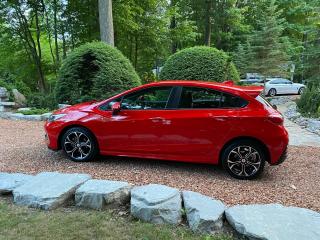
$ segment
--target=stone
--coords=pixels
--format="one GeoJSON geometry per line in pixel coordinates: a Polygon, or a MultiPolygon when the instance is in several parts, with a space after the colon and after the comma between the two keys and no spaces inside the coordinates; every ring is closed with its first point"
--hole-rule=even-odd
{"type": "Polygon", "coordinates": [[[28,107],[23,107],[25,108],[18,108],[17,111],[29,111],[32,109],[28,107]]]}
{"type": "Polygon", "coordinates": [[[181,219],[181,213],[182,205],[181,194],[177,189],[173,188],[163,185],[153,184],[143,186],[135,187],[131,190],[131,214],[136,218],[140,219],[144,221],[153,223],[158,224],[176,224],[180,223],[181,219]]]}
{"type": "Polygon", "coordinates": [[[225,206],[221,201],[213,199],[207,196],[202,195],[202,194],[190,191],[183,191],[182,194],[185,209],[189,226],[194,232],[198,232],[204,234],[213,234],[222,231],[223,225],[225,206]]]}
{"type": "Polygon", "coordinates": [[[288,207],[278,204],[269,204],[263,205],[255,204],[253,205],[238,205],[230,208],[225,211],[226,217],[231,226],[239,233],[250,239],[259,240],[300,240],[304,239],[313,240],[320,240],[320,214],[314,211],[307,209],[295,207],[288,207]]]}
{"type": "Polygon", "coordinates": [[[72,105],[66,104],[58,104],[58,108],[61,109],[71,106],[72,105]]]}
{"type": "Polygon", "coordinates": [[[25,106],[26,102],[26,97],[16,89],[13,89],[12,92],[14,99],[16,104],[21,107],[24,106],[25,106]]]}
{"type": "Polygon", "coordinates": [[[55,172],[42,172],[33,177],[31,180],[17,188],[13,192],[14,202],[19,205],[48,210],[54,209],[66,203],[70,199],[72,198],[77,188],[82,184],[91,178],[90,175],[84,174],[66,174],[55,172]]]}
{"type": "Polygon", "coordinates": [[[10,193],[16,188],[24,184],[32,179],[33,177],[34,176],[25,174],[19,173],[5,173],[1,172],[0,175],[0,194],[5,194],[10,193]]]}
{"type": "Polygon", "coordinates": [[[41,119],[42,121],[46,121],[52,114],[50,111],[49,113],[45,113],[41,115],[41,119]]]}
{"type": "Polygon", "coordinates": [[[5,99],[5,101],[8,97],[8,92],[6,88],[2,87],[0,87],[0,101],[1,103],[1,99],[5,99]]]}
{"type": "Polygon", "coordinates": [[[76,206],[90,208],[98,210],[104,209],[107,206],[119,206],[128,203],[130,200],[130,190],[132,186],[126,182],[115,181],[101,180],[89,180],[86,182],[76,190],[75,197],[76,206]]]}

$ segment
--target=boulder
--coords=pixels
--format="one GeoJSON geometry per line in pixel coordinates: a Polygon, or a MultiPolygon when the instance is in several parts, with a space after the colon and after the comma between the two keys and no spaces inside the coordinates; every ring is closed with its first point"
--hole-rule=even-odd
{"type": "Polygon", "coordinates": [[[130,198],[130,193],[131,185],[126,182],[115,181],[101,180],[89,180],[86,182],[76,190],[75,197],[75,201],[77,206],[95,209],[100,210],[108,206],[118,206],[129,202],[130,198]]]}
{"type": "Polygon", "coordinates": [[[16,188],[24,184],[32,179],[34,177],[31,175],[24,174],[18,173],[0,173],[0,194],[3,194],[10,193],[16,188]]]}
{"type": "Polygon", "coordinates": [[[40,208],[46,210],[54,209],[62,205],[67,201],[72,198],[77,188],[86,181],[90,179],[90,175],[84,174],[64,174],[56,172],[43,172],[35,176],[29,181],[19,187],[15,188],[13,192],[14,200],[15,204],[36,208],[40,208]]]}
{"type": "Polygon", "coordinates": [[[26,97],[16,89],[13,89],[12,92],[14,99],[16,104],[21,107],[24,106],[25,106],[26,102],[26,97]]]}
{"type": "Polygon", "coordinates": [[[239,233],[250,239],[259,240],[300,240],[304,239],[313,240],[320,240],[320,214],[314,211],[308,209],[293,207],[288,207],[278,204],[271,204],[261,205],[257,204],[255,205],[237,205],[226,210],[226,217],[231,226],[239,233]]]}
{"type": "Polygon", "coordinates": [[[7,100],[9,95],[7,89],[3,87],[0,87],[0,103],[2,99],[3,100],[7,100]]]}
{"type": "Polygon", "coordinates": [[[183,191],[182,195],[187,217],[188,223],[191,229],[195,232],[206,234],[213,234],[217,232],[222,231],[225,207],[225,206],[221,201],[212,199],[212,198],[203,195],[199,193],[188,191],[183,191]]]}
{"type": "Polygon", "coordinates": [[[159,224],[178,224],[181,220],[181,209],[182,205],[181,194],[177,189],[162,185],[153,184],[142,186],[134,187],[131,192],[131,214],[135,217],[144,221],[159,224]]]}

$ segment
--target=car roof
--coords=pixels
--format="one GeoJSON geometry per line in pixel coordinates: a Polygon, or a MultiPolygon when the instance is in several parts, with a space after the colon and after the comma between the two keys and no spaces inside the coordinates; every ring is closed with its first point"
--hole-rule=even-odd
{"type": "Polygon", "coordinates": [[[150,87],[155,86],[166,86],[170,85],[181,86],[191,86],[198,87],[211,88],[219,90],[223,90],[228,92],[238,94],[245,93],[248,95],[252,95],[250,96],[255,97],[260,94],[260,93],[263,89],[263,87],[257,86],[242,86],[234,85],[233,81],[226,81],[222,83],[204,81],[192,80],[167,80],[163,81],[155,82],[143,85],[136,88],[134,89],[136,90],[140,88],[150,87]]]}

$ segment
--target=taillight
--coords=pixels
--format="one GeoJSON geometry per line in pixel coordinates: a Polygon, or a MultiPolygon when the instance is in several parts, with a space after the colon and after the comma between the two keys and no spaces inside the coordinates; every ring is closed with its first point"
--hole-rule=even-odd
{"type": "Polygon", "coordinates": [[[282,115],[278,114],[272,114],[268,116],[268,120],[272,122],[273,123],[277,124],[278,125],[282,125],[284,121],[284,119],[282,115]]]}

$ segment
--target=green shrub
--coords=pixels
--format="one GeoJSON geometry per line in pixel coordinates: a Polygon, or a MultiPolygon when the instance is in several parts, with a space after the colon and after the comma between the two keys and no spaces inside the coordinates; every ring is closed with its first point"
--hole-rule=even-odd
{"type": "Polygon", "coordinates": [[[141,84],[140,79],[129,60],[118,50],[102,42],[91,42],[83,45],[73,51],[65,60],[59,72],[58,80],[56,86],[56,97],[59,103],[66,103],[73,104],[79,102],[95,99],[97,100],[106,98],[141,84]]]}
{"type": "Polygon", "coordinates": [[[304,116],[311,117],[320,117],[320,88],[315,86],[310,89],[308,87],[303,93],[301,96],[301,97],[297,102],[298,109],[300,113],[304,116]]]}
{"type": "Polygon", "coordinates": [[[227,80],[232,80],[236,81],[240,80],[239,74],[235,66],[231,61],[231,58],[227,54],[222,51],[218,50],[214,48],[202,46],[197,46],[199,47],[194,47],[185,49],[178,52],[169,57],[169,58],[165,63],[163,68],[160,74],[160,79],[165,80],[199,80],[214,81],[221,82],[227,80]]]}
{"type": "Polygon", "coordinates": [[[17,111],[17,113],[21,113],[25,115],[42,115],[42,114],[50,112],[50,110],[46,108],[39,108],[41,109],[35,108],[30,108],[32,109],[28,110],[17,111]]]}
{"type": "Polygon", "coordinates": [[[47,109],[52,110],[57,109],[57,103],[53,93],[50,94],[34,93],[27,98],[27,105],[34,108],[43,109],[47,109]]]}

